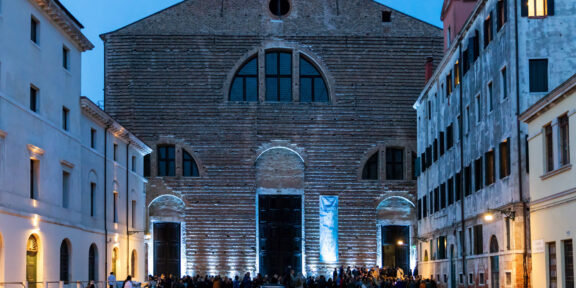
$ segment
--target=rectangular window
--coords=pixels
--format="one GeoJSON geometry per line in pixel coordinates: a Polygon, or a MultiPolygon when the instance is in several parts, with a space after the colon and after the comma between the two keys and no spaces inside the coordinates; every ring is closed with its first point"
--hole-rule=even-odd
{"type": "Polygon", "coordinates": [[[30,110],[34,112],[38,112],[39,102],[39,89],[33,86],[30,86],[30,106],[30,110]]]}
{"type": "Polygon", "coordinates": [[[458,86],[460,84],[461,80],[460,66],[460,62],[461,61],[457,60],[454,66],[454,80],[455,86],[458,86]]]}
{"type": "Polygon", "coordinates": [[[473,58],[475,62],[479,57],[480,55],[480,35],[478,30],[475,31],[475,36],[472,38],[474,39],[473,46],[473,58]]]}
{"type": "Polygon", "coordinates": [[[467,196],[471,194],[473,185],[472,182],[471,170],[472,170],[470,166],[466,166],[464,170],[465,180],[465,196],[467,196]]]}
{"type": "Polygon", "coordinates": [[[439,146],[440,152],[440,156],[444,155],[445,151],[445,134],[444,132],[440,132],[439,138],[439,142],[440,148],[439,146]]]}
{"type": "Polygon", "coordinates": [[[403,174],[404,158],[403,160],[404,153],[403,149],[399,148],[386,148],[386,175],[388,180],[400,180],[404,179],[403,174]]]}
{"type": "Polygon", "coordinates": [[[530,92],[548,92],[548,59],[530,59],[529,62],[529,80],[530,92]]]}
{"type": "Polygon", "coordinates": [[[474,255],[478,255],[483,254],[483,226],[481,225],[476,225],[473,227],[474,235],[474,255]]]}
{"type": "Polygon", "coordinates": [[[428,107],[427,111],[428,115],[428,119],[431,120],[432,109],[431,106],[432,105],[430,100],[429,102],[428,100],[428,107]]]}
{"type": "Polygon", "coordinates": [[[67,69],[68,71],[70,68],[70,50],[65,46],[63,46],[62,49],[62,62],[63,68],[67,69]]]}
{"type": "Polygon", "coordinates": [[[564,287],[569,288],[575,288],[574,281],[574,264],[573,247],[573,243],[571,239],[562,241],[564,253],[564,268],[563,266],[564,274],[564,283],[565,283],[564,287]]]}
{"type": "Polygon", "coordinates": [[[136,172],[136,156],[132,156],[131,159],[131,170],[134,172],[136,172]]]}
{"type": "Polygon", "coordinates": [[[453,124],[450,124],[446,129],[446,149],[448,150],[452,148],[454,143],[454,133],[453,124]]]}
{"type": "Polygon", "coordinates": [[[455,201],[460,201],[462,196],[462,175],[460,172],[456,174],[455,181],[455,201]]]}
{"type": "Polygon", "coordinates": [[[62,174],[62,207],[67,208],[69,207],[70,186],[70,175],[69,173],[64,171],[62,174]]]}
{"type": "Polygon", "coordinates": [[[132,228],[136,228],[136,219],[137,211],[136,200],[132,200],[131,215],[131,222],[132,228]]]}
{"type": "Polygon", "coordinates": [[[31,19],[30,33],[30,37],[31,41],[37,44],[39,44],[39,26],[40,24],[38,20],[32,16],[31,19]]]}
{"type": "Polygon", "coordinates": [[[69,114],[70,110],[68,108],[64,107],[62,109],[62,129],[66,131],[69,131],[69,114]]]}
{"type": "Polygon", "coordinates": [[[507,70],[505,66],[500,72],[501,80],[500,78],[501,88],[501,94],[503,99],[506,99],[508,96],[508,89],[507,70]]]}
{"type": "Polygon", "coordinates": [[[118,198],[119,196],[117,192],[114,192],[113,195],[113,219],[114,223],[118,223],[118,198]]]}
{"type": "Polygon", "coordinates": [[[485,274],[483,273],[479,273],[479,285],[484,285],[485,283],[485,274]]]}
{"type": "Polygon", "coordinates": [[[447,198],[447,194],[446,196],[447,191],[446,188],[446,184],[444,183],[440,185],[440,208],[442,209],[446,208],[447,198]]]}
{"type": "Polygon", "coordinates": [[[144,156],[144,177],[150,177],[150,171],[151,163],[150,154],[144,156]]]}
{"type": "Polygon", "coordinates": [[[504,25],[507,21],[507,0],[498,0],[497,5],[497,31],[499,32],[504,25]]]}
{"type": "Polygon", "coordinates": [[[90,137],[90,147],[93,149],[97,148],[96,147],[96,133],[97,133],[96,129],[91,128],[90,137]]]}
{"type": "Polygon", "coordinates": [[[441,236],[437,238],[437,259],[446,259],[447,257],[447,252],[446,254],[447,248],[446,250],[447,244],[447,237],[445,236],[441,236]]]}
{"type": "Polygon", "coordinates": [[[158,146],[157,152],[158,154],[158,176],[175,176],[175,145],[166,145],[164,146],[158,146]]]}
{"type": "Polygon", "coordinates": [[[547,244],[548,260],[548,264],[549,288],[554,288],[558,287],[557,279],[557,275],[556,244],[555,242],[550,242],[548,243],[547,244]]]}
{"type": "Polygon", "coordinates": [[[429,208],[428,200],[426,195],[424,195],[422,199],[422,203],[423,207],[422,208],[423,218],[427,217],[428,213],[428,206],[429,208]]]}
{"type": "Polygon", "coordinates": [[[558,118],[559,146],[559,154],[560,166],[568,165],[570,162],[569,152],[570,154],[569,145],[569,122],[568,115],[564,115],[558,118]]]}
{"type": "Polygon", "coordinates": [[[482,107],[481,96],[482,95],[478,94],[475,99],[476,99],[476,117],[476,121],[478,124],[481,120],[482,116],[482,107]]]}
{"type": "Polygon", "coordinates": [[[505,274],[506,280],[506,284],[507,286],[511,286],[512,284],[512,273],[510,272],[506,272],[505,274]]]}
{"type": "Polygon", "coordinates": [[[93,217],[95,216],[96,198],[96,183],[92,183],[94,182],[90,183],[90,216],[93,217]]]}
{"type": "Polygon", "coordinates": [[[494,151],[492,150],[485,153],[485,185],[488,186],[494,183],[495,181],[495,166],[494,151]]]}
{"type": "Polygon", "coordinates": [[[412,180],[417,180],[420,174],[420,166],[419,168],[420,162],[415,152],[411,152],[412,168],[412,180]]]}
{"type": "Polygon", "coordinates": [[[506,223],[505,221],[506,229],[506,250],[511,250],[511,225],[510,221],[511,221],[509,217],[506,217],[506,223]]]}
{"type": "MultiPolygon", "coordinates": [[[[526,6],[526,8],[522,7],[524,9],[522,10],[527,10],[527,16],[532,17],[544,17],[549,15],[553,15],[553,4],[554,0],[529,0],[527,1],[522,1],[527,3],[523,4],[525,3],[522,4],[526,6]]],[[[525,13],[523,13],[523,16],[526,16],[525,13]]]]}
{"type": "Polygon", "coordinates": [[[265,69],[266,75],[266,101],[288,102],[292,102],[292,54],[284,52],[268,52],[266,55],[266,65],[265,69]]]}
{"type": "Polygon", "coordinates": [[[30,199],[38,199],[39,181],[39,161],[34,159],[30,159],[30,199]]]}
{"type": "Polygon", "coordinates": [[[449,178],[451,179],[448,179],[447,186],[448,204],[448,205],[452,205],[454,202],[454,182],[453,178],[449,178]]]}
{"type": "Polygon", "coordinates": [[[505,141],[500,143],[499,145],[500,157],[499,161],[500,165],[500,169],[499,171],[500,175],[500,179],[501,179],[510,175],[511,170],[510,163],[510,138],[509,138],[505,141]]]}
{"type": "Polygon", "coordinates": [[[451,94],[453,90],[452,79],[452,75],[451,73],[446,76],[446,97],[447,97],[451,94]]]}
{"type": "Polygon", "coordinates": [[[421,220],[422,218],[422,199],[418,199],[417,202],[417,220],[421,220]]]}
{"type": "Polygon", "coordinates": [[[546,156],[546,172],[549,172],[554,170],[554,166],[553,145],[553,140],[552,127],[550,124],[544,127],[545,142],[546,156]]]}
{"type": "Polygon", "coordinates": [[[435,213],[439,211],[440,211],[440,200],[441,202],[440,195],[440,191],[439,187],[436,187],[434,190],[434,211],[435,213]]]}
{"type": "Polygon", "coordinates": [[[438,147],[439,147],[438,143],[438,139],[436,139],[438,138],[434,139],[433,146],[433,157],[435,163],[438,159],[439,153],[438,147]]]}
{"type": "Polygon", "coordinates": [[[113,145],[113,159],[114,161],[118,161],[118,146],[115,142],[113,145]]]}
{"type": "Polygon", "coordinates": [[[488,95],[487,99],[489,112],[493,111],[493,85],[491,81],[489,84],[488,82],[488,88],[487,86],[488,92],[487,90],[488,95]]]}
{"type": "Polygon", "coordinates": [[[493,21],[492,16],[492,12],[490,12],[490,13],[484,22],[484,47],[486,48],[492,40],[493,38],[493,32],[492,23],[493,21]]]}
{"type": "Polygon", "coordinates": [[[469,285],[473,285],[474,283],[473,274],[471,273],[469,273],[468,281],[469,285]]]}
{"type": "Polygon", "coordinates": [[[466,111],[465,130],[464,128],[466,135],[470,130],[470,116],[471,118],[470,111],[470,107],[468,106],[466,106],[466,111]]]}
{"type": "Polygon", "coordinates": [[[482,189],[483,187],[483,168],[482,157],[476,159],[474,164],[475,172],[475,191],[478,191],[482,189]]]}

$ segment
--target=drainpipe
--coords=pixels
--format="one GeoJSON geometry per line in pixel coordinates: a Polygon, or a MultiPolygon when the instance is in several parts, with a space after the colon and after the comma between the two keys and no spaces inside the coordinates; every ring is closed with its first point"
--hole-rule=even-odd
{"type": "MultiPolygon", "coordinates": [[[[464,147],[463,126],[464,122],[463,105],[463,82],[461,79],[459,87],[460,97],[459,101],[460,119],[462,122],[458,123],[460,143],[460,177],[461,187],[460,194],[461,207],[460,205],[461,223],[462,231],[459,236],[460,236],[460,243],[462,254],[462,269],[465,280],[467,276],[466,244],[465,237],[465,196],[465,185],[469,183],[464,182],[465,175],[464,166],[464,147]]],[[[463,68],[464,64],[462,60],[462,41],[460,41],[459,46],[459,66],[460,74],[459,76],[462,80],[465,72],[463,68]]],[[[466,280],[463,287],[468,287],[468,281],[466,280]]]]}
{"type": "Polygon", "coordinates": [[[528,207],[524,197],[522,173],[522,155],[521,148],[522,150],[521,139],[521,124],[519,119],[520,111],[520,85],[519,81],[520,77],[519,62],[519,44],[518,4],[515,2],[515,15],[514,19],[515,29],[515,53],[516,59],[515,63],[516,73],[516,127],[517,137],[518,173],[518,186],[519,200],[522,206],[523,226],[523,237],[524,241],[523,254],[523,287],[528,288],[528,269],[527,265],[528,251],[528,241],[527,236],[528,222],[527,213],[528,207]]]}
{"type": "Polygon", "coordinates": [[[126,172],[126,208],[125,212],[126,216],[126,224],[127,246],[127,259],[126,264],[127,270],[126,274],[130,276],[130,266],[131,262],[130,253],[130,236],[129,209],[129,204],[130,200],[129,189],[129,150],[131,143],[129,140],[126,146],[127,150],[126,151],[126,162],[125,166],[126,172]]]}
{"type": "Polygon", "coordinates": [[[111,125],[108,123],[104,131],[104,185],[103,183],[104,189],[104,219],[105,241],[105,258],[104,279],[107,279],[108,271],[108,244],[107,211],[107,178],[108,180],[107,173],[107,157],[108,159],[107,150],[107,137],[108,131],[111,125]]]}

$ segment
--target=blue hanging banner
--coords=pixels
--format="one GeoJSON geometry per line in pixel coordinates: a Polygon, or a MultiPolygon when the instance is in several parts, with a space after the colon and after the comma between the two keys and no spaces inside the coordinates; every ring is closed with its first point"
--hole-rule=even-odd
{"type": "Polygon", "coordinates": [[[320,196],[320,210],[319,214],[320,230],[320,262],[327,263],[334,263],[338,262],[338,196],[320,196]]]}

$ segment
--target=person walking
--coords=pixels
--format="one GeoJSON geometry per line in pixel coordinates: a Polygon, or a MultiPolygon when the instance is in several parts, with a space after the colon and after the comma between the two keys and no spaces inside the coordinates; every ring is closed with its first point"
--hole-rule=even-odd
{"type": "Polygon", "coordinates": [[[123,283],[122,288],[133,288],[133,285],[131,279],[132,279],[130,275],[129,274],[123,283]]]}
{"type": "Polygon", "coordinates": [[[110,272],[110,274],[108,278],[108,282],[109,288],[116,288],[116,278],[114,274],[114,272],[110,272]]]}

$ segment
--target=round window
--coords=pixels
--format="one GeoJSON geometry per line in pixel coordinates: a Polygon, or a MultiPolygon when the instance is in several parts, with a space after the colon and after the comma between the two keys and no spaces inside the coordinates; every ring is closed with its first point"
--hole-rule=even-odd
{"type": "Polygon", "coordinates": [[[285,16],[290,10],[290,4],[289,0],[270,0],[269,7],[271,13],[279,17],[285,16]]]}

